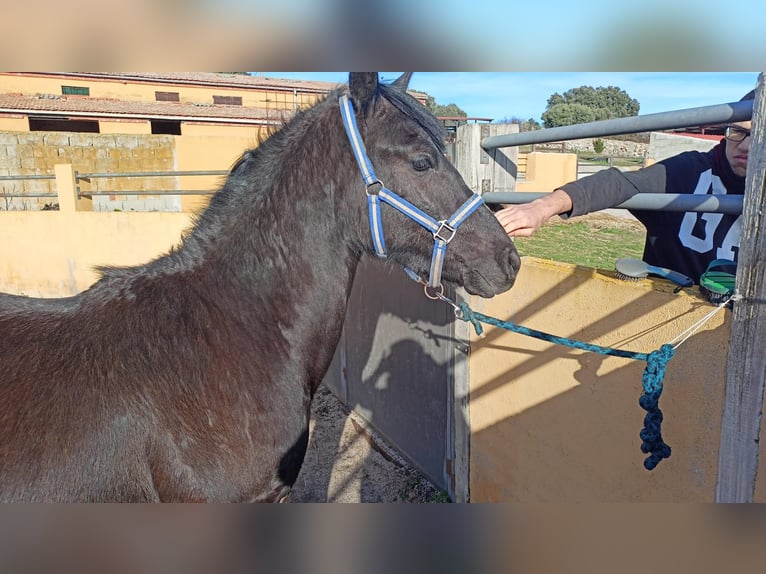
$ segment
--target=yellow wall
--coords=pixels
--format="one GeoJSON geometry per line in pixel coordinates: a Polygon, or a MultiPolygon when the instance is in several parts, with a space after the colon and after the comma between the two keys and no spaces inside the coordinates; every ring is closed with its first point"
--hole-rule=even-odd
{"type": "Polygon", "coordinates": [[[527,154],[525,181],[516,181],[516,192],[552,192],[556,187],[577,179],[577,155],[569,153],[555,153],[534,152],[527,154]]]}
{"type": "MultiPolygon", "coordinates": [[[[229,170],[245,150],[257,147],[258,143],[259,133],[265,133],[266,128],[260,128],[252,126],[232,127],[211,126],[198,124],[184,124],[183,128],[184,136],[176,138],[176,147],[178,159],[177,169],[181,171],[206,170],[229,170]]],[[[178,178],[180,189],[190,189],[217,190],[224,182],[224,176],[191,176],[178,178]]],[[[195,211],[206,205],[210,198],[206,196],[186,195],[181,198],[183,211],[195,211]]]]}
{"type": "Polygon", "coordinates": [[[29,122],[27,117],[0,117],[0,131],[29,131],[29,122]]]}
{"type": "Polygon", "coordinates": [[[99,120],[99,129],[101,134],[151,134],[151,123],[146,120],[99,120]]]}
{"type": "MultiPolygon", "coordinates": [[[[639,436],[645,412],[638,406],[644,362],[576,350],[490,327],[485,339],[472,341],[470,364],[470,420],[471,430],[470,489],[472,502],[709,502],[714,500],[727,350],[730,327],[730,310],[723,310],[679,348],[667,368],[660,405],[664,413],[663,435],[673,454],[651,472],[644,469],[639,436]]],[[[693,292],[673,294],[667,282],[659,280],[622,281],[605,272],[524,257],[518,281],[511,291],[488,301],[473,301],[477,311],[535,329],[587,342],[647,353],[673,339],[714,308],[693,292]]]]}
{"type": "Polygon", "coordinates": [[[153,212],[149,213],[81,212],[68,213],[53,211],[39,212],[0,212],[0,244],[15,247],[5,250],[0,262],[0,291],[37,297],[57,297],[73,295],[89,287],[98,277],[95,267],[101,265],[132,265],[147,262],[178,243],[182,233],[190,224],[189,213],[153,212]]]}

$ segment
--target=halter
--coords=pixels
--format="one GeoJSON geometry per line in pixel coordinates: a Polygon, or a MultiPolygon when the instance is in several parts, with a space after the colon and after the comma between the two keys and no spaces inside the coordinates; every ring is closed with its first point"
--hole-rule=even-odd
{"type": "Polygon", "coordinates": [[[430,295],[429,289],[443,291],[441,276],[447,244],[453,239],[459,226],[480,206],[484,204],[482,197],[474,193],[452,216],[445,220],[438,220],[428,215],[384,186],[376,176],[358,129],[352,103],[347,95],[341,95],[340,100],[341,112],[345,129],[366,187],[369,221],[373,244],[377,257],[386,258],[386,251],[382,225],[380,205],[381,200],[421,225],[432,233],[434,242],[428,282],[422,280],[410,270],[405,268],[408,274],[416,280],[424,284],[426,295],[434,299],[439,297],[430,295]]]}

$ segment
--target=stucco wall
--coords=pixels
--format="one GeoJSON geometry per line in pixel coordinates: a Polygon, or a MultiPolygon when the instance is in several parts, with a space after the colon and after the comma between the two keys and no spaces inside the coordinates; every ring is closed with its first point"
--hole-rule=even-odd
{"type": "Polygon", "coordinates": [[[3,247],[3,255],[0,259],[0,291],[36,297],[59,297],[73,295],[87,288],[99,278],[95,267],[103,265],[134,265],[144,263],[167,251],[179,242],[183,232],[191,223],[189,213],[169,213],[61,212],[55,211],[33,212],[13,212],[0,212],[0,243],[3,247]]]}
{"type": "MultiPolygon", "coordinates": [[[[245,150],[256,147],[261,136],[265,137],[266,129],[252,126],[230,127],[200,124],[184,124],[183,128],[184,136],[175,138],[179,171],[212,170],[229,170],[245,150]]],[[[196,190],[214,190],[219,188],[223,181],[223,176],[189,176],[178,178],[179,189],[196,190]]],[[[186,195],[180,198],[183,211],[196,211],[208,203],[209,196],[186,195]]]]}
{"type": "Polygon", "coordinates": [[[532,152],[527,155],[526,176],[524,181],[517,181],[515,191],[522,192],[550,192],[565,183],[576,180],[578,164],[576,154],[568,153],[558,153],[532,152]]]}
{"type": "MultiPolygon", "coordinates": [[[[644,469],[639,436],[645,412],[638,406],[644,362],[571,349],[488,326],[485,339],[472,339],[470,365],[470,486],[472,502],[707,502],[714,501],[727,350],[730,327],[730,310],[723,310],[681,346],[668,364],[660,406],[664,412],[663,435],[673,454],[651,472],[644,469]]],[[[473,301],[476,311],[556,335],[639,352],[650,352],[673,339],[714,308],[692,291],[675,294],[662,280],[621,281],[608,272],[525,258],[517,283],[511,291],[487,301],[473,301]]]]}

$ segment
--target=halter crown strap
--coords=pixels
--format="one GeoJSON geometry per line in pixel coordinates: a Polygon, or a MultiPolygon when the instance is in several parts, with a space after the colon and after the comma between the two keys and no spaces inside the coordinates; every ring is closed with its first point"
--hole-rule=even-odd
{"type": "MultiPolygon", "coordinates": [[[[447,245],[453,238],[458,228],[483,202],[482,197],[474,193],[448,220],[437,220],[385,187],[377,178],[358,129],[352,102],[347,94],[340,96],[340,108],[345,129],[365,185],[368,201],[368,215],[373,245],[377,256],[383,258],[387,257],[381,218],[381,201],[390,205],[431,232],[434,238],[434,246],[429,274],[428,287],[435,289],[441,286],[441,276],[447,245]],[[371,192],[373,185],[375,190],[371,192]]],[[[415,275],[410,270],[406,270],[410,276],[415,275]]]]}
{"type": "Polygon", "coordinates": [[[374,169],[367,155],[366,149],[359,132],[354,112],[353,105],[348,96],[344,94],[340,98],[341,111],[345,129],[355,157],[362,175],[363,180],[368,187],[378,182],[374,169]]]}

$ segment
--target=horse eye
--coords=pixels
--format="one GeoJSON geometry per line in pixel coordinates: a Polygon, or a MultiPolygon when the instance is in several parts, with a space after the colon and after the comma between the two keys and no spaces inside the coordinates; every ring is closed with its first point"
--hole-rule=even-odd
{"type": "Polygon", "coordinates": [[[433,163],[430,157],[426,156],[419,156],[412,161],[413,168],[417,171],[425,171],[433,167],[433,163]]]}

